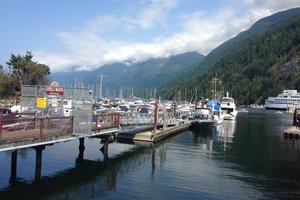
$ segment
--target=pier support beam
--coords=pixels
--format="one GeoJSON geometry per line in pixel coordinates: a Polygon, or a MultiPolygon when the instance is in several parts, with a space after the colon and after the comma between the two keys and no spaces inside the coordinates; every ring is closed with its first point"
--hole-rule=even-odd
{"type": "Polygon", "coordinates": [[[84,145],[84,139],[86,138],[79,138],[79,152],[78,156],[76,160],[76,163],[78,163],[82,161],[83,161],[84,155],[85,146],[84,145]]]}
{"type": "Polygon", "coordinates": [[[17,150],[13,150],[11,154],[11,176],[9,181],[10,183],[14,183],[16,181],[17,167],[17,150]]]}
{"type": "Polygon", "coordinates": [[[101,143],[103,143],[103,145],[100,149],[100,150],[103,154],[104,155],[104,159],[109,159],[108,154],[108,149],[109,143],[111,143],[115,141],[116,137],[115,133],[110,133],[106,138],[102,138],[101,143]]]}
{"type": "Polygon", "coordinates": [[[35,174],[35,181],[39,181],[41,178],[42,161],[42,152],[45,148],[45,145],[41,145],[41,146],[34,147],[34,148],[36,151],[36,159],[35,174]]]}

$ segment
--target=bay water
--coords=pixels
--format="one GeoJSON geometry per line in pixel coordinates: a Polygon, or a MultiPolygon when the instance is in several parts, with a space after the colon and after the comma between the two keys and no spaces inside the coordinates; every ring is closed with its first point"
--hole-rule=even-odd
{"type": "Polygon", "coordinates": [[[288,113],[261,109],[249,109],[248,112],[240,112],[235,121],[226,121],[215,129],[211,131],[185,131],[156,144],[144,143],[126,143],[117,141],[109,145],[108,154],[104,154],[99,150],[102,146],[99,139],[85,139],[84,159],[78,162],[79,152],[79,141],[75,140],[46,147],[43,151],[42,166],[42,176],[40,180],[35,180],[35,150],[30,148],[18,151],[17,170],[17,181],[9,184],[10,174],[11,152],[0,152],[0,199],[45,199],[49,200],[68,199],[143,199],[147,200],[152,199],[252,199],[300,199],[300,140],[282,138],[283,131],[292,125],[293,115],[288,113]]]}

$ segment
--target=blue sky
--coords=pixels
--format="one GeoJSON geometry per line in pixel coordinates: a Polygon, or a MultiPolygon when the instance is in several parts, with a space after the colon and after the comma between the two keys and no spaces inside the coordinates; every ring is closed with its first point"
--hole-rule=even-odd
{"type": "Polygon", "coordinates": [[[92,70],[104,64],[129,60],[138,62],[153,57],[164,57],[189,51],[196,51],[206,55],[213,49],[225,41],[233,37],[240,32],[249,28],[258,20],[279,11],[300,6],[300,0],[286,0],[282,1],[266,0],[133,0],[22,0],[1,0],[0,5],[0,25],[1,29],[0,36],[0,64],[5,65],[12,53],[24,55],[26,51],[32,51],[35,60],[48,65],[52,72],[71,70],[92,70]]]}

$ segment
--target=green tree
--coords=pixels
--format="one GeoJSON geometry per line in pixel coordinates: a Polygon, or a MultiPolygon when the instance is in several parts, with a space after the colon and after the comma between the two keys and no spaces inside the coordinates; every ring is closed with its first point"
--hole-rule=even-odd
{"type": "Polygon", "coordinates": [[[41,64],[32,60],[33,56],[31,52],[29,51],[28,50],[24,56],[12,54],[10,59],[7,63],[7,64],[10,69],[12,73],[12,75],[15,80],[17,84],[15,89],[16,91],[20,91],[21,84],[22,85],[31,85],[48,84],[49,80],[48,81],[48,76],[50,73],[50,69],[47,65],[41,64]]]}

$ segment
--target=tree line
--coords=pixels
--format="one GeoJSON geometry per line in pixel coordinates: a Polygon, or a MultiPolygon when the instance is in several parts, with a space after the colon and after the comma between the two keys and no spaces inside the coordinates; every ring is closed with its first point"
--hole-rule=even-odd
{"type": "Polygon", "coordinates": [[[268,31],[261,35],[254,35],[247,40],[242,42],[232,51],[219,59],[214,66],[210,67],[206,73],[198,73],[186,79],[175,82],[170,82],[158,91],[167,98],[171,99],[175,97],[176,91],[181,91],[197,89],[199,96],[210,98],[214,88],[212,80],[215,76],[221,81],[217,86],[217,90],[223,94],[229,91],[234,98],[241,104],[263,103],[268,96],[276,96],[284,89],[300,89],[300,15],[297,16],[283,22],[276,24],[268,31]]]}
{"type": "Polygon", "coordinates": [[[7,67],[0,65],[0,98],[8,98],[16,95],[21,92],[21,85],[44,85],[49,83],[50,68],[46,65],[33,61],[33,54],[29,51],[27,51],[24,56],[11,54],[10,59],[6,63],[7,67]]]}

